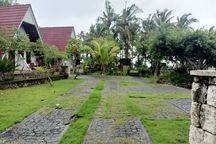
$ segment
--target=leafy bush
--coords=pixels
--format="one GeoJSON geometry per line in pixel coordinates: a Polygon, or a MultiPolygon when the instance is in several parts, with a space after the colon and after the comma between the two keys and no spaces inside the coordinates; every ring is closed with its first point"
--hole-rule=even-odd
{"type": "Polygon", "coordinates": [[[166,84],[170,84],[183,87],[189,88],[191,83],[191,78],[189,74],[177,72],[178,71],[171,71],[167,72],[161,73],[159,77],[158,78],[157,82],[159,83],[166,84]]]}
{"type": "Polygon", "coordinates": [[[138,67],[138,71],[141,76],[148,77],[151,75],[151,70],[145,65],[141,65],[138,67]]]}
{"type": "Polygon", "coordinates": [[[45,71],[46,70],[42,67],[35,67],[36,72],[40,73],[44,73],[45,71]]]}
{"type": "Polygon", "coordinates": [[[14,72],[16,67],[14,62],[9,60],[10,59],[4,58],[2,59],[0,59],[0,74],[2,78],[2,80],[9,80],[13,79],[14,72]]]}

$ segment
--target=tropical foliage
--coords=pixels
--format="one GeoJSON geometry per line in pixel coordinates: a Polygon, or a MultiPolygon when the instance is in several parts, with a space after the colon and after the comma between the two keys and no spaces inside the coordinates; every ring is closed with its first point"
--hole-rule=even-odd
{"type": "Polygon", "coordinates": [[[0,0],[0,6],[7,6],[12,4],[13,2],[13,0],[0,0]]]}
{"type": "Polygon", "coordinates": [[[15,51],[13,50],[19,51],[34,52],[32,53],[38,54],[43,58],[45,63],[46,63],[46,66],[48,66],[54,61],[61,59],[66,59],[66,55],[58,50],[56,47],[52,46],[50,46],[41,42],[42,41],[32,42],[30,41],[27,35],[20,34],[18,30],[15,37],[12,37],[8,36],[1,28],[0,33],[0,46],[2,51],[15,51]]]}
{"type": "Polygon", "coordinates": [[[102,72],[105,73],[108,66],[110,64],[116,60],[118,52],[119,52],[119,48],[115,42],[116,41],[111,40],[107,38],[99,38],[92,40],[91,45],[92,43],[92,49],[91,53],[93,57],[94,62],[97,62],[95,63],[101,66],[101,68],[102,72]]]}
{"type": "MultiPolygon", "coordinates": [[[[90,47],[100,47],[100,44],[95,45],[95,39],[99,40],[99,39],[107,37],[116,42],[120,49],[118,52],[118,59],[124,58],[128,58],[132,61],[138,61],[133,65],[140,71],[150,73],[155,77],[155,81],[164,71],[171,70],[181,73],[188,74],[191,69],[206,69],[210,67],[215,67],[216,47],[216,32],[213,26],[209,30],[204,28],[193,30],[192,25],[199,21],[193,17],[191,13],[186,13],[179,17],[175,18],[172,10],[165,9],[163,10],[156,10],[155,13],[149,14],[148,17],[143,20],[137,16],[143,11],[137,6],[133,4],[125,7],[119,14],[117,14],[109,1],[106,1],[105,6],[105,10],[102,15],[98,19],[95,25],[91,25],[89,32],[83,33],[81,37],[84,44],[90,47]]],[[[93,58],[88,56],[88,65],[89,63],[89,59],[93,58]]],[[[106,51],[103,47],[104,51],[106,51]]]]}

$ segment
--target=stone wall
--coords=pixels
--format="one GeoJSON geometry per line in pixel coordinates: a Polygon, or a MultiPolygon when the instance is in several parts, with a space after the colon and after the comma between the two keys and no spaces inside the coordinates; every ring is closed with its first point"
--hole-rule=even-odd
{"type": "Polygon", "coordinates": [[[197,71],[191,71],[191,75],[194,76],[194,81],[192,85],[192,89],[191,93],[192,97],[191,114],[191,123],[189,136],[189,140],[190,144],[216,144],[216,71],[214,70],[199,70],[197,71]]]}
{"type": "Polygon", "coordinates": [[[67,79],[68,77],[68,75],[60,75],[56,76],[51,76],[49,80],[49,78],[48,77],[36,78],[31,78],[22,80],[18,80],[8,81],[0,82],[0,90],[3,90],[11,88],[29,87],[30,86],[37,85],[41,84],[48,83],[48,80],[49,82],[51,78],[52,82],[53,81],[64,79],[67,79]]]}

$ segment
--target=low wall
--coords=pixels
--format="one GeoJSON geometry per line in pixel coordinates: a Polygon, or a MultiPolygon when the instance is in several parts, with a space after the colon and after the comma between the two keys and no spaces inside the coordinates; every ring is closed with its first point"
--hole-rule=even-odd
{"type": "MultiPolygon", "coordinates": [[[[38,78],[31,78],[22,80],[18,80],[8,81],[0,82],[0,90],[8,89],[11,88],[26,87],[34,85],[43,84],[48,82],[49,80],[49,78],[47,77],[42,77],[38,78]]],[[[54,76],[50,77],[53,81],[57,80],[66,79],[68,78],[68,75],[61,75],[57,76],[54,76]]]]}
{"type": "Polygon", "coordinates": [[[191,71],[191,75],[194,76],[194,81],[192,85],[192,89],[191,93],[192,97],[191,114],[191,123],[189,136],[189,140],[190,144],[216,144],[216,71],[214,70],[199,70],[197,71],[191,71]]]}

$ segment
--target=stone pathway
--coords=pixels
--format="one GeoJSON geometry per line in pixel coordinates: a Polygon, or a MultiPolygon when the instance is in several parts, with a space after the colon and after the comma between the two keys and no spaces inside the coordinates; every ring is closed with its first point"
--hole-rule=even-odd
{"type": "Polygon", "coordinates": [[[178,109],[185,112],[185,113],[190,114],[191,106],[191,104],[192,100],[190,99],[175,99],[170,101],[169,102],[169,103],[178,109]]]}
{"type": "Polygon", "coordinates": [[[139,119],[133,118],[129,119],[127,119],[124,124],[118,124],[118,122],[114,119],[94,119],[90,127],[89,126],[88,134],[84,142],[84,144],[95,144],[99,143],[108,144],[125,143],[144,144],[150,144],[150,139],[145,128],[144,128],[139,119]]]}
{"type": "MultiPolygon", "coordinates": [[[[21,122],[13,126],[6,131],[0,134],[0,144],[58,144],[65,131],[66,131],[74,115],[74,110],[52,109],[46,110],[42,109],[29,116],[21,122]]],[[[103,112],[103,108],[99,106],[96,113],[95,117],[89,127],[87,134],[83,143],[86,144],[151,144],[150,138],[145,128],[142,124],[139,118],[135,117],[110,117],[109,119],[105,119],[99,114],[103,112]]],[[[120,82],[125,78],[119,77],[109,77],[105,78],[106,83],[105,88],[102,97],[106,97],[110,95],[110,93],[115,94],[125,94],[132,91],[141,92],[168,93],[166,92],[189,92],[189,90],[177,87],[171,86],[155,86],[149,85],[147,80],[135,78],[127,79],[130,81],[139,83],[143,83],[143,85],[134,86],[130,87],[121,87],[120,82]]],[[[96,86],[99,80],[98,78],[90,76],[84,77],[85,81],[65,94],[63,97],[72,96],[84,97],[89,95],[96,86]]],[[[167,108],[168,109],[172,106],[178,111],[189,113],[190,109],[190,99],[175,99],[168,101],[167,108]]],[[[159,114],[163,117],[170,117],[170,113],[167,112],[165,107],[159,114]]],[[[175,116],[175,113],[172,114],[175,116]]]]}
{"type": "MultiPolygon", "coordinates": [[[[50,110],[46,110],[42,109],[37,112],[36,112],[29,116],[20,123],[17,124],[13,126],[6,131],[0,134],[0,144],[58,144],[65,131],[66,131],[74,115],[73,111],[69,110],[56,109],[50,110]]],[[[89,76],[84,78],[87,79],[82,83],[68,92],[63,96],[70,96],[68,95],[79,96],[88,96],[91,92],[93,88],[95,88],[99,80],[96,78],[89,76]]]]}
{"type": "MultiPolygon", "coordinates": [[[[100,106],[99,107],[96,113],[97,113],[88,130],[87,135],[83,143],[86,144],[150,144],[151,142],[148,134],[146,130],[139,119],[140,118],[129,118],[129,117],[121,119],[117,118],[105,119],[101,118],[100,114],[102,110],[100,106]]],[[[108,96],[111,92],[118,93],[126,93],[125,89],[121,88],[119,83],[121,78],[113,77],[108,77],[105,79],[106,83],[103,95],[102,97],[104,97],[108,96]]]]}
{"type": "Polygon", "coordinates": [[[76,96],[86,96],[90,94],[91,92],[96,86],[99,80],[100,79],[90,76],[82,76],[80,77],[86,80],[75,88],[71,90],[63,96],[73,95],[76,96]]]}
{"type": "Polygon", "coordinates": [[[59,110],[58,111],[57,109],[50,112],[42,112],[44,111],[34,113],[25,119],[20,123],[15,125],[0,135],[0,143],[9,144],[46,144],[48,143],[53,144],[57,144],[59,141],[63,133],[66,129],[73,115],[73,113],[69,111],[59,110]]]}

